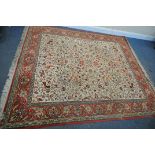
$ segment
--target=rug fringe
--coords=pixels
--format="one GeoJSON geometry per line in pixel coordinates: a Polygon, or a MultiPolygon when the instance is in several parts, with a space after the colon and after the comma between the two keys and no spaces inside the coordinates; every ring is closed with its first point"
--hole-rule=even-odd
{"type": "Polygon", "coordinates": [[[136,59],[144,74],[148,81],[152,87],[155,92],[155,86],[153,82],[150,78],[150,77],[144,68],[142,64],[136,54],[134,50],[131,46],[128,40],[125,38],[125,39],[127,42],[133,54],[136,59]]]}
{"type": "Polygon", "coordinates": [[[0,102],[0,120],[4,119],[3,118],[3,112],[7,98],[11,85],[13,77],[17,64],[19,58],[23,45],[28,29],[28,27],[25,27],[22,34],[19,45],[18,46],[14,57],[10,68],[9,70],[8,77],[6,81],[3,89],[1,93],[0,102]]]}

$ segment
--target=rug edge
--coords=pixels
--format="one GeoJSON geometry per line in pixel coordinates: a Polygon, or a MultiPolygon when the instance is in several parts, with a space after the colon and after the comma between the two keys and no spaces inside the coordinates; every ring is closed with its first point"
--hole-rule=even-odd
{"type": "Polygon", "coordinates": [[[149,83],[155,92],[155,88],[154,84],[149,75],[146,71],[141,62],[136,54],[134,49],[132,47],[130,43],[125,36],[125,40],[126,40],[128,45],[131,50],[131,51],[136,59],[139,65],[142,70],[142,71],[144,74],[149,83]]]}
{"type": "Polygon", "coordinates": [[[6,103],[7,97],[8,96],[11,85],[13,79],[14,73],[16,69],[17,63],[21,53],[24,42],[28,29],[28,27],[24,27],[20,40],[18,45],[13,59],[10,67],[9,70],[6,81],[5,82],[1,95],[0,100],[0,122],[3,118],[3,111],[6,103]]]}

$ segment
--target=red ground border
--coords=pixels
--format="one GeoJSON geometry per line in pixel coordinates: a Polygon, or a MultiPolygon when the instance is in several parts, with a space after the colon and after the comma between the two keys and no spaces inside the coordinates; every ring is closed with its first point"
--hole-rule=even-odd
{"type": "MultiPolygon", "coordinates": [[[[25,42],[28,32],[29,28],[28,27],[26,34],[24,38],[24,40],[21,46],[22,46],[21,49],[20,54],[17,61],[14,72],[13,76],[9,90],[9,91],[7,95],[7,99],[5,103],[4,109],[3,110],[3,114],[6,110],[7,105],[9,94],[10,96],[11,89],[15,76],[15,72],[17,71],[17,67],[19,62],[19,60],[21,56],[21,55],[25,42]]],[[[3,124],[3,120],[4,119],[0,120],[0,128],[3,124]]],[[[19,45],[18,44],[18,46],[19,46],[19,45]]],[[[18,48],[18,47],[17,46],[17,48],[18,48]]]]}
{"type": "MultiPolygon", "coordinates": [[[[20,54],[17,61],[14,73],[11,83],[9,90],[9,94],[8,92],[6,103],[8,102],[9,95],[10,95],[13,82],[15,78],[15,74],[17,70],[17,65],[18,67],[19,61],[20,60],[22,53],[21,55],[25,42],[26,38],[28,34],[29,28],[28,28],[25,36],[24,39],[20,53],[20,54]]],[[[7,111],[6,110],[7,104],[5,104],[4,111],[3,112],[7,111]]]]}
{"type": "MultiPolygon", "coordinates": [[[[92,123],[103,122],[117,121],[134,120],[138,120],[146,118],[155,118],[155,113],[154,115],[142,116],[141,116],[125,117],[121,119],[120,118],[116,118],[112,119],[114,118],[102,120],[91,120],[76,122],[77,121],[73,122],[59,123],[55,123],[44,125],[37,125],[25,127],[14,128],[17,129],[47,129],[45,128],[49,129],[46,127],[62,126],[67,125],[79,125],[92,123]]],[[[71,126],[70,128],[66,128],[68,129],[72,129],[71,126]]]]}

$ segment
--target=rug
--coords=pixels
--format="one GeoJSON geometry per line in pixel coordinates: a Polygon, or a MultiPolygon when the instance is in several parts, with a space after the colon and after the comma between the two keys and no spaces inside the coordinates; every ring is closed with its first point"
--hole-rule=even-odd
{"type": "Polygon", "coordinates": [[[131,119],[154,116],[155,112],[155,92],[144,70],[141,66],[133,51],[124,36],[123,37],[99,34],[91,32],[81,31],[57,27],[29,27],[24,30],[19,47],[9,74],[9,78],[6,83],[1,99],[1,123],[3,128],[37,128],[52,125],[58,125],[104,121],[115,120],[131,119]]]}

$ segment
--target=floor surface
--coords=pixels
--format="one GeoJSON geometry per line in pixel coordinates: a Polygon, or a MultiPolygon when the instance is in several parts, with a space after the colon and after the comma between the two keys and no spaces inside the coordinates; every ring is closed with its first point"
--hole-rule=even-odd
{"type": "MultiPolygon", "coordinates": [[[[2,89],[3,90],[4,85],[7,78],[8,72],[15,54],[17,47],[19,43],[22,32],[24,27],[7,27],[3,29],[4,33],[4,37],[0,39],[0,96],[1,94],[2,89]]],[[[49,128],[53,128],[62,129],[66,128],[70,129],[84,129],[93,128],[101,129],[99,128],[110,129],[125,129],[129,128],[140,129],[138,128],[144,129],[148,129],[155,128],[155,118],[143,118],[145,119],[130,120],[112,121],[106,122],[92,123],[77,125],[66,125],[62,126],[48,127],[49,128]]],[[[155,51],[154,46],[155,48],[155,42],[148,41],[137,39],[131,38],[127,38],[130,44],[134,50],[138,58],[145,69],[151,80],[153,85],[155,86],[155,51]]]]}

